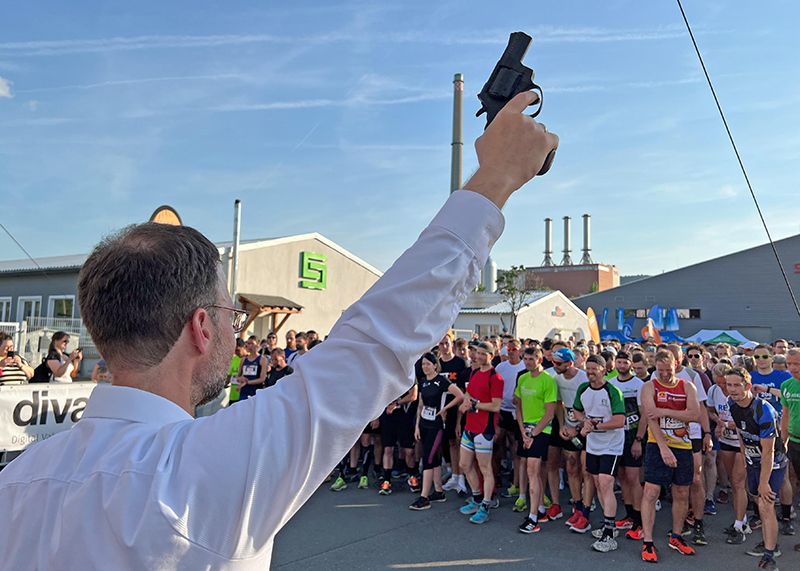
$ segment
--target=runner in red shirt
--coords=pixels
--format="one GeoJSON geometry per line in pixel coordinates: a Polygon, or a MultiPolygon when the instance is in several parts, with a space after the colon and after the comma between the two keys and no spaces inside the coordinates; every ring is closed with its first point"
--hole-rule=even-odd
{"type": "Polygon", "coordinates": [[[469,502],[459,510],[462,514],[469,515],[472,523],[481,524],[488,520],[488,512],[495,484],[492,462],[493,440],[495,435],[503,393],[504,380],[495,372],[492,364],[495,348],[488,343],[480,343],[476,349],[476,362],[478,367],[472,374],[468,383],[466,397],[459,409],[466,417],[466,424],[461,437],[460,467],[466,476],[473,494],[469,502]],[[478,473],[474,465],[476,458],[483,480],[483,490],[481,494],[481,484],[478,473]]]}

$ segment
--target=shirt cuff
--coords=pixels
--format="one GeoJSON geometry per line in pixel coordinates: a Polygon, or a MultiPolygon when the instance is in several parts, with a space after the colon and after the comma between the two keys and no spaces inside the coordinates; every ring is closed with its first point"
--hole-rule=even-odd
{"type": "Polygon", "coordinates": [[[469,190],[459,190],[452,193],[444,205],[431,222],[431,226],[437,226],[443,228],[457,236],[472,249],[478,259],[483,263],[488,259],[489,252],[504,230],[505,221],[502,212],[492,201],[480,194],[469,190]]]}

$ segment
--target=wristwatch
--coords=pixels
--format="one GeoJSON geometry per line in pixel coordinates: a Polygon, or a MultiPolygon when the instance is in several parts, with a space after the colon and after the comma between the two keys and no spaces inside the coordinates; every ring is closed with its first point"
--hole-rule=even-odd
{"type": "Polygon", "coordinates": [[[643,438],[638,436],[636,436],[634,440],[641,443],[642,441],[643,443],[643,438]]]}

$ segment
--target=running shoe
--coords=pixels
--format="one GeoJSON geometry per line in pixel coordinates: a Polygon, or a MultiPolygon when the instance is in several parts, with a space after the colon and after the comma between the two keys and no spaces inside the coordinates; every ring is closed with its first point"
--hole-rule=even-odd
{"type": "Polygon", "coordinates": [[[513,485],[512,485],[506,489],[506,493],[509,494],[503,497],[509,497],[518,496],[520,492],[520,490],[519,486],[513,485]]]}
{"type": "Polygon", "coordinates": [[[367,489],[369,486],[369,481],[367,476],[362,476],[359,481],[358,489],[367,489]]]}
{"type": "Polygon", "coordinates": [[[717,515],[717,509],[715,501],[710,498],[705,500],[704,510],[704,514],[709,515],[717,515]]]}
{"type": "Polygon", "coordinates": [[[744,530],[740,530],[735,528],[731,528],[724,530],[727,536],[726,543],[732,545],[740,545],[746,543],[746,535],[744,530]]]}
{"type": "Polygon", "coordinates": [[[449,478],[443,486],[444,491],[454,491],[458,490],[459,486],[459,477],[456,475],[454,475],[450,478],[449,478]]]}
{"type": "MultiPolygon", "coordinates": [[[[600,539],[603,537],[604,529],[603,527],[599,527],[591,532],[592,537],[596,539],[600,539]]],[[[613,538],[617,538],[619,534],[620,530],[614,528],[613,533],[613,538]]]]}
{"type": "Polygon", "coordinates": [[[410,510],[418,511],[430,509],[431,505],[431,501],[427,498],[420,496],[409,506],[410,510]]]}
{"type": "Polygon", "coordinates": [[[658,556],[655,548],[652,544],[650,545],[643,545],[641,555],[643,561],[653,563],[658,563],[658,556]]]}
{"type": "Polygon", "coordinates": [[[757,565],[758,568],[770,571],[778,571],[777,563],[774,558],[764,555],[761,559],[757,565]]]}
{"type": "Polygon", "coordinates": [[[528,506],[526,498],[520,497],[515,501],[512,511],[520,513],[524,512],[528,510],[528,506]]]}
{"type": "Polygon", "coordinates": [[[495,496],[490,500],[489,504],[489,508],[492,509],[498,509],[500,506],[500,501],[499,497],[495,496]]]}
{"type": "Polygon", "coordinates": [[[407,484],[409,488],[412,493],[418,493],[420,490],[420,485],[419,481],[417,477],[412,475],[407,480],[407,484]]]}
{"type": "Polygon", "coordinates": [[[536,533],[542,530],[538,522],[535,522],[530,519],[530,517],[526,517],[524,522],[518,526],[518,530],[522,533],[529,534],[536,533]]]}
{"type": "Polygon", "coordinates": [[[571,527],[579,517],[583,516],[582,515],[580,511],[576,509],[574,509],[572,514],[564,523],[566,526],[571,527]]]}
{"type": "Polygon", "coordinates": [[[633,518],[627,517],[627,516],[615,522],[615,528],[618,530],[628,530],[634,527],[633,518]]]}
{"type": "Polygon", "coordinates": [[[730,500],[730,496],[728,490],[724,489],[720,489],[717,495],[716,502],[722,504],[727,504],[730,500]]]}
{"type": "Polygon", "coordinates": [[[442,503],[447,501],[446,495],[444,491],[440,492],[435,491],[430,494],[429,498],[430,502],[442,503]]]}
{"type": "Polygon", "coordinates": [[[780,534],[788,536],[792,536],[796,533],[794,524],[792,523],[791,519],[783,519],[779,521],[780,527],[780,534]]]}
{"type": "MultiPolygon", "coordinates": [[[[745,552],[747,553],[745,554],[756,557],[764,556],[765,547],[763,541],[758,543],[755,547],[745,552]]],[[[773,557],[780,557],[782,553],[779,548],[779,545],[776,544],[776,547],[773,553],[773,557]]]]}
{"type": "Polygon", "coordinates": [[[611,537],[606,537],[599,539],[592,544],[592,548],[596,551],[604,553],[618,549],[618,545],[616,540],[611,537]]]}
{"type": "Polygon", "coordinates": [[[475,514],[470,517],[469,522],[476,524],[482,524],[489,520],[489,512],[487,508],[481,503],[480,506],[475,514]]]}
{"type": "Polygon", "coordinates": [[[477,501],[476,503],[473,498],[470,498],[468,502],[463,506],[459,510],[461,514],[466,515],[471,515],[475,514],[478,510],[480,505],[477,501]]]}
{"type": "Polygon", "coordinates": [[[644,535],[643,532],[643,528],[640,526],[636,526],[626,532],[626,538],[631,540],[640,541],[642,540],[644,535]]]}
{"type": "Polygon", "coordinates": [[[553,521],[559,519],[563,517],[563,513],[561,508],[559,504],[552,504],[547,510],[547,516],[549,520],[553,521]]]}
{"type": "Polygon", "coordinates": [[[656,512],[659,512],[662,508],[662,504],[660,499],[657,499],[655,503],[655,508],[656,512]]]}
{"type": "Polygon", "coordinates": [[[762,523],[760,518],[755,516],[751,518],[750,518],[748,523],[749,523],[751,529],[754,530],[760,529],[762,527],[762,523]]]}
{"type": "Polygon", "coordinates": [[[575,522],[570,526],[570,531],[583,534],[591,531],[591,525],[589,521],[583,514],[579,512],[579,515],[575,522]]]}
{"type": "Polygon", "coordinates": [[[336,478],[336,479],[330,488],[331,491],[338,492],[345,490],[348,486],[344,478],[340,476],[336,478]]]}
{"type": "Polygon", "coordinates": [[[693,534],[693,540],[692,540],[695,545],[704,546],[709,544],[706,538],[703,525],[701,520],[697,520],[694,527],[693,534]]]}
{"type": "Polygon", "coordinates": [[[390,481],[389,480],[385,480],[381,483],[379,491],[380,496],[381,495],[391,495],[392,491],[392,486],[390,481]]]}
{"type": "Polygon", "coordinates": [[[670,536],[669,542],[668,544],[670,548],[675,550],[684,555],[690,556],[695,554],[695,550],[685,542],[685,540],[681,537],[674,537],[670,536]]]}
{"type": "Polygon", "coordinates": [[[459,481],[457,487],[457,491],[458,495],[462,497],[466,497],[468,494],[466,483],[464,479],[459,479],[459,481]]]}
{"type": "Polygon", "coordinates": [[[685,520],[685,525],[688,525],[689,527],[693,527],[695,523],[695,518],[692,512],[690,511],[689,511],[685,520]]]}

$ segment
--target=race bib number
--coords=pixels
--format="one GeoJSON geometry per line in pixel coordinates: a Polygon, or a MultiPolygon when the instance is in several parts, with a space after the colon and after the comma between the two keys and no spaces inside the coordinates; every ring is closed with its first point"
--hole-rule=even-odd
{"type": "Polygon", "coordinates": [[[625,430],[629,430],[633,428],[638,427],[638,423],[640,418],[638,413],[634,413],[626,417],[625,430]]]}
{"type": "Polygon", "coordinates": [[[256,365],[245,365],[242,370],[243,374],[243,376],[257,376],[258,374],[258,366],[256,365]]]}
{"type": "Polygon", "coordinates": [[[572,425],[574,426],[577,422],[574,412],[575,411],[571,408],[566,408],[566,421],[572,425]]]}
{"type": "MultiPolygon", "coordinates": [[[[594,423],[600,423],[604,422],[604,418],[602,417],[587,416],[588,419],[594,423]]],[[[605,433],[606,431],[607,430],[603,430],[597,429],[596,424],[595,425],[593,432],[596,433],[605,433]]]]}
{"type": "Polygon", "coordinates": [[[421,413],[421,418],[428,421],[435,421],[437,413],[434,407],[427,406],[423,406],[421,413]]]}
{"type": "Polygon", "coordinates": [[[676,430],[685,429],[686,425],[683,421],[669,417],[661,417],[659,425],[661,429],[668,430],[676,430]]]}
{"type": "Polygon", "coordinates": [[[738,440],[738,436],[735,430],[727,428],[724,428],[722,434],[722,438],[727,440],[736,441],[738,440]]]}
{"type": "Polygon", "coordinates": [[[760,447],[756,446],[745,446],[744,449],[746,458],[751,461],[760,459],[761,453],[760,447]]]}
{"type": "Polygon", "coordinates": [[[537,425],[537,423],[524,423],[524,427],[526,435],[531,438],[533,431],[537,425]]]}

